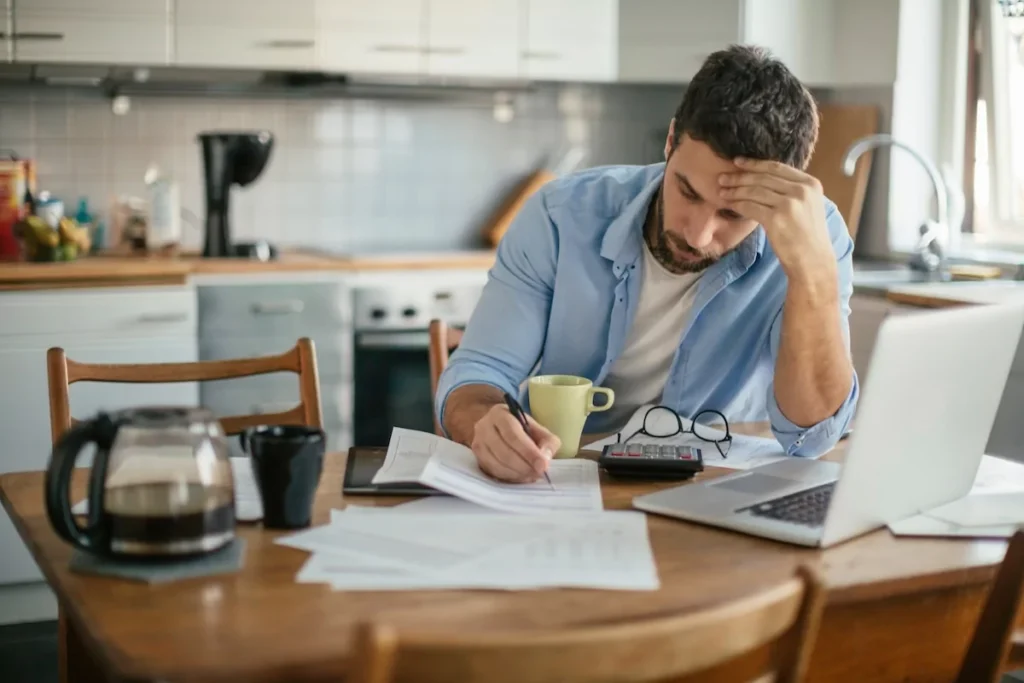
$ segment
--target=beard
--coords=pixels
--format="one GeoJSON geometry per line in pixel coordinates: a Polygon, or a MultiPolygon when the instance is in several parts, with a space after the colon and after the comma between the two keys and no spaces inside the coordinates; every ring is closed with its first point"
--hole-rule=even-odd
{"type": "Polygon", "coordinates": [[[674,274],[691,274],[701,272],[719,260],[721,254],[694,249],[684,239],[665,230],[663,214],[663,192],[659,191],[656,203],[652,234],[647,240],[650,249],[654,257],[665,269],[674,274]],[[691,258],[686,260],[677,256],[677,251],[691,258]]]}

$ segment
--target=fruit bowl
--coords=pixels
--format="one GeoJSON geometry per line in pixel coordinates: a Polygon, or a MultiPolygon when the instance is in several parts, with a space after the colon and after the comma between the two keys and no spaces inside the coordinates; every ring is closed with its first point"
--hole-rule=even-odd
{"type": "Polygon", "coordinates": [[[61,218],[56,229],[39,216],[29,216],[14,226],[14,231],[21,243],[26,260],[36,262],[69,261],[74,260],[82,253],[88,253],[91,246],[91,238],[87,229],[79,226],[75,221],[67,217],[61,218]]]}

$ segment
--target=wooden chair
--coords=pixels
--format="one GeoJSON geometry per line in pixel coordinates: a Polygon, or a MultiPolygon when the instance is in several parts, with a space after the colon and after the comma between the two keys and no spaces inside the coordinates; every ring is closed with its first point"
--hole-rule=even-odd
{"type": "MultiPolygon", "coordinates": [[[[429,325],[429,368],[431,383],[431,397],[436,396],[437,388],[440,376],[448,363],[450,353],[461,343],[463,336],[463,331],[457,328],[450,327],[443,321],[434,318],[429,325]]],[[[435,434],[443,435],[440,425],[435,417],[435,434]]]]}
{"type": "Polygon", "coordinates": [[[1024,594],[1024,528],[1020,528],[1012,537],[993,581],[967,651],[963,659],[956,683],[999,683],[1004,671],[1019,667],[1024,656],[1024,633],[1015,630],[1024,594]]]}
{"type": "MultiPolygon", "coordinates": [[[[186,363],[127,364],[88,364],[67,359],[63,348],[55,347],[47,350],[47,367],[52,441],[56,442],[76,421],[70,415],[69,386],[78,381],[129,383],[169,383],[231,379],[280,372],[292,372],[298,374],[300,401],[295,408],[280,413],[225,417],[219,419],[226,434],[234,435],[249,427],[264,424],[296,424],[322,428],[320,394],[314,344],[309,338],[301,338],[292,349],[277,355],[240,359],[186,363]]],[[[65,609],[58,604],[58,673],[61,683],[69,680],[69,668],[80,658],[89,656],[74,629],[69,629],[65,609]]]]}
{"type": "Polygon", "coordinates": [[[815,642],[826,597],[824,584],[817,570],[802,566],[795,576],[757,594],[698,612],[624,623],[555,630],[522,631],[512,634],[467,632],[459,635],[401,634],[387,625],[367,623],[359,625],[354,640],[352,678],[353,683],[443,682],[474,683],[592,683],[618,681],[692,681],[694,676],[722,671],[717,667],[748,659],[743,656],[764,653],[764,657],[750,659],[758,666],[744,680],[773,680],[779,683],[796,683],[804,678],[815,642]]]}
{"type": "Polygon", "coordinates": [[[47,356],[51,427],[51,434],[54,442],[76,422],[70,415],[69,398],[69,385],[81,381],[128,383],[161,383],[202,381],[232,379],[279,372],[292,372],[298,374],[300,401],[296,407],[279,413],[226,417],[219,419],[226,434],[236,434],[249,427],[264,424],[297,424],[316,427],[322,427],[320,393],[313,340],[301,338],[294,347],[282,354],[250,358],[184,363],[122,364],[87,364],[68,359],[63,349],[58,347],[48,349],[47,356]]]}

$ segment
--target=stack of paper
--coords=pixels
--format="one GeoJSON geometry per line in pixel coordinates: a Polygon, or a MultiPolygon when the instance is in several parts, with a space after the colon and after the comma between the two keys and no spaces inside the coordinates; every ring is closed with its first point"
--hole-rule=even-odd
{"type": "Polygon", "coordinates": [[[384,463],[372,480],[373,484],[390,483],[420,483],[478,505],[505,512],[532,513],[597,511],[603,508],[597,464],[591,459],[557,459],[550,462],[548,473],[552,484],[543,478],[529,484],[510,484],[495,480],[480,471],[471,449],[433,434],[400,428],[394,428],[384,463]]]}
{"type": "MultiPolygon", "coordinates": [[[[638,434],[630,439],[630,443],[650,443],[692,446],[701,449],[703,459],[706,464],[717,467],[744,470],[787,459],[783,447],[774,439],[734,434],[724,459],[713,442],[700,439],[690,432],[693,422],[685,417],[679,417],[686,432],[667,437],[652,437],[645,434],[638,434]]],[[[626,439],[643,427],[647,413],[653,405],[645,405],[638,408],[618,434],[591,443],[585,448],[600,451],[604,445],[616,443],[619,438],[626,439]]],[[[662,410],[647,418],[647,429],[653,433],[668,433],[678,428],[674,418],[662,410]],[[666,424],[654,424],[662,418],[666,424]]],[[[720,439],[726,436],[726,432],[703,425],[697,428],[707,439],[720,439]]]]}
{"type": "Polygon", "coordinates": [[[431,497],[391,508],[350,508],[332,511],[331,523],[277,539],[276,543],[312,552],[295,579],[301,583],[327,583],[337,590],[497,589],[516,590],[567,587],[625,590],[657,590],[659,581],[647,533],[646,516],[636,511],[565,512],[542,516],[502,513],[458,499],[431,497]]]}
{"type": "Polygon", "coordinates": [[[972,488],[967,496],[888,525],[894,535],[911,536],[942,536],[988,538],[1003,538],[1011,536],[1020,525],[1024,525],[1024,464],[986,455],[982,459],[972,488]]]}

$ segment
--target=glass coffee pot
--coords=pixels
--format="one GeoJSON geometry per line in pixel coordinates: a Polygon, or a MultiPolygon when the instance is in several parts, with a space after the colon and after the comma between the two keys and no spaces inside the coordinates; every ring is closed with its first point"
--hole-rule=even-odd
{"type": "Polygon", "coordinates": [[[235,537],[234,485],[226,437],[219,422],[206,409],[183,407],[143,407],[101,414],[75,425],[56,442],[45,477],[46,509],[51,524],[63,539],[84,550],[100,555],[134,557],[176,557],[209,553],[230,543],[235,537]],[[69,499],[69,487],[77,455],[91,443],[97,447],[88,480],[86,524],[76,521],[69,499]]]}

